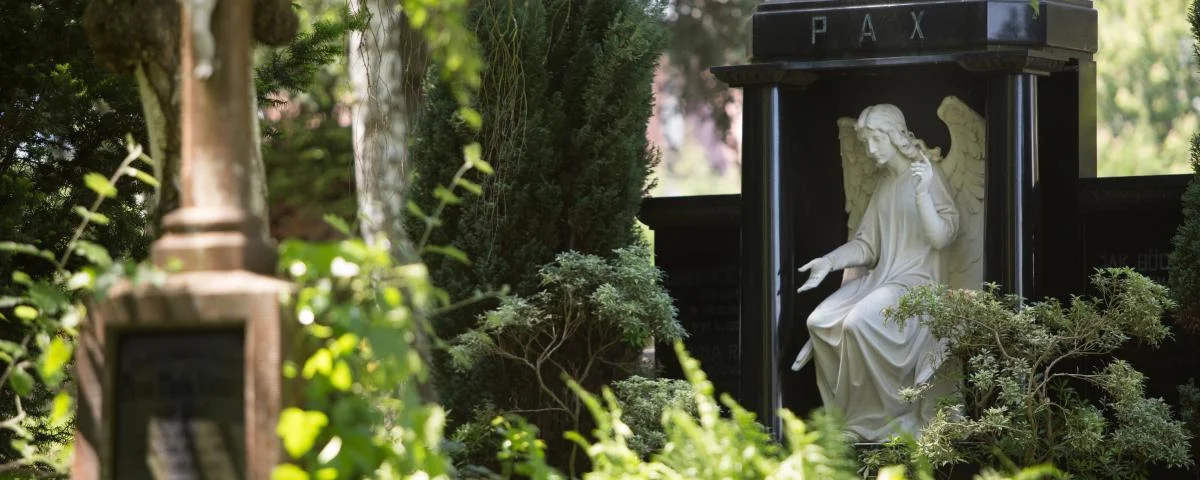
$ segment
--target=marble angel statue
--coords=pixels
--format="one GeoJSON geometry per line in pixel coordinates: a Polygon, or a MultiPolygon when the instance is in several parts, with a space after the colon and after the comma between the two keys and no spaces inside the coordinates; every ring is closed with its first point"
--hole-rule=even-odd
{"type": "Polygon", "coordinates": [[[835,407],[847,422],[846,431],[862,441],[882,441],[902,431],[916,435],[936,412],[936,397],[952,393],[955,386],[934,380],[940,364],[941,343],[917,322],[908,322],[903,329],[894,322],[884,323],[883,309],[896,304],[905,291],[920,285],[938,283],[955,288],[980,289],[982,280],[985,125],[982,117],[956,97],[946,97],[936,113],[949,128],[952,145],[944,159],[939,149],[930,149],[907,129],[903,113],[891,104],[868,106],[857,119],[843,118],[838,120],[849,232],[849,242],[799,268],[810,275],[798,292],[815,288],[831,271],[844,270],[841,287],[816,307],[807,320],[810,338],[793,365],[795,371],[814,359],[818,387],[825,407],[835,407]],[[929,385],[928,393],[914,403],[900,397],[900,388],[929,385]]]}

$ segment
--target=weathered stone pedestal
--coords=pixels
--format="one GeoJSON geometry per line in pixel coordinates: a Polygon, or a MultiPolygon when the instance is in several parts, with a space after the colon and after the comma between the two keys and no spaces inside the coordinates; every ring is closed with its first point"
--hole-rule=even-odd
{"type": "MultiPolygon", "coordinates": [[[[251,2],[219,0],[213,13],[212,28],[216,53],[212,77],[200,78],[192,74],[198,55],[193,52],[190,30],[182,34],[182,77],[183,161],[181,168],[181,208],[164,219],[166,234],[153,245],[152,258],[156,266],[170,271],[162,283],[121,284],[112,289],[105,300],[92,305],[81,331],[77,357],[78,411],[73,478],[113,480],[170,479],[267,479],[283,455],[275,428],[285,397],[282,369],[291,323],[279,300],[292,289],[289,283],[271,277],[277,253],[265,233],[265,220],[251,199],[251,160],[255,146],[251,121],[254,106],[250,68],[251,2]]],[[[185,6],[180,24],[189,25],[189,11],[185,6]]]]}
{"type": "Polygon", "coordinates": [[[279,294],[291,289],[288,283],[246,271],[208,271],[171,274],[162,286],[125,284],[115,288],[106,302],[93,306],[80,338],[75,376],[79,389],[78,428],[73,479],[269,478],[271,469],[281,460],[275,427],[283,400],[282,371],[286,319],[279,306],[279,294]]]}

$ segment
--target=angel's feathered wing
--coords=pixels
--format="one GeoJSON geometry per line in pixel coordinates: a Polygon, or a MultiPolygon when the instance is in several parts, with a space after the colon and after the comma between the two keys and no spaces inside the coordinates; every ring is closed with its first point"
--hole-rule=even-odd
{"type": "MultiPolygon", "coordinates": [[[[872,196],[878,184],[879,170],[875,164],[868,156],[862,141],[858,137],[855,126],[857,120],[847,117],[838,119],[840,150],[842,162],[845,199],[845,210],[848,215],[847,226],[848,230],[847,239],[852,239],[856,233],[872,196]]],[[[855,267],[846,269],[843,274],[843,284],[866,273],[866,268],[855,267]]]]}
{"type": "Polygon", "coordinates": [[[947,286],[960,289],[980,289],[983,282],[983,252],[985,175],[986,129],[984,118],[955,96],[949,96],[944,99],[937,111],[938,116],[948,127],[951,139],[950,151],[939,164],[959,211],[959,230],[957,238],[951,246],[947,286]]]}

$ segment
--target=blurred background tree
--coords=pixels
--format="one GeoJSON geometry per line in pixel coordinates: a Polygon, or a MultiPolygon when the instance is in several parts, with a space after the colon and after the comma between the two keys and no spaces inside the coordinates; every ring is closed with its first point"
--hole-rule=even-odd
{"type": "Polygon", "coordinates": [[[1130,1],[1125,0],[1096,0],[1095,7],[1099,12],[1099,39],[1097,92],[1098,122],[1097,151],[1100,176],[1146,175],[1189,172],[1189,155],[1190,141],[1200,123],[1200,84],[1195,76],[1197,67],[1187,15],[1190,3],[1186,0],[1130,1]]]}
{"type": "Polygon", "coordinates": [[[740,91],[728,88],[707,71],[710,66],[743,63],[748,59],[748,24],[757,0],[674,0],[668,2],[665,13],[668,31],[668,43],[655,78],[655,104],[648,135],[663,157],[654,174],[659,181],[651,196],[671,196],[736,193],[740,190],[740,91]]]}

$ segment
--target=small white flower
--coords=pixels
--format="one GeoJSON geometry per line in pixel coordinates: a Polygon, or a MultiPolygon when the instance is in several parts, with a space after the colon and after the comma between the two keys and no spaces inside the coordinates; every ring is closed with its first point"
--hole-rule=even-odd
{"type": "Polygon", "coordinates": [[[315,319],[315,315],[313,311],[308,308],[304,308],[299,312],[298,319],[300,323],[304,325],[308,325],[313,323],[315,319]]]}
{"type": "Polygon", "coordinates": [[[305,274],[307,270],[307,267],[305,263],[298,261],[294,261],[289,267],[289,273],[294,277],[299,277],[305,274]]]}
{"type": "Polygon", "coordinates": [[[350,262],[339,256],[334,259],[331,263],[331,272],[334,277],[347,278],[352,277],[358,274],[360,269],[357,264],[350,262]]]}

